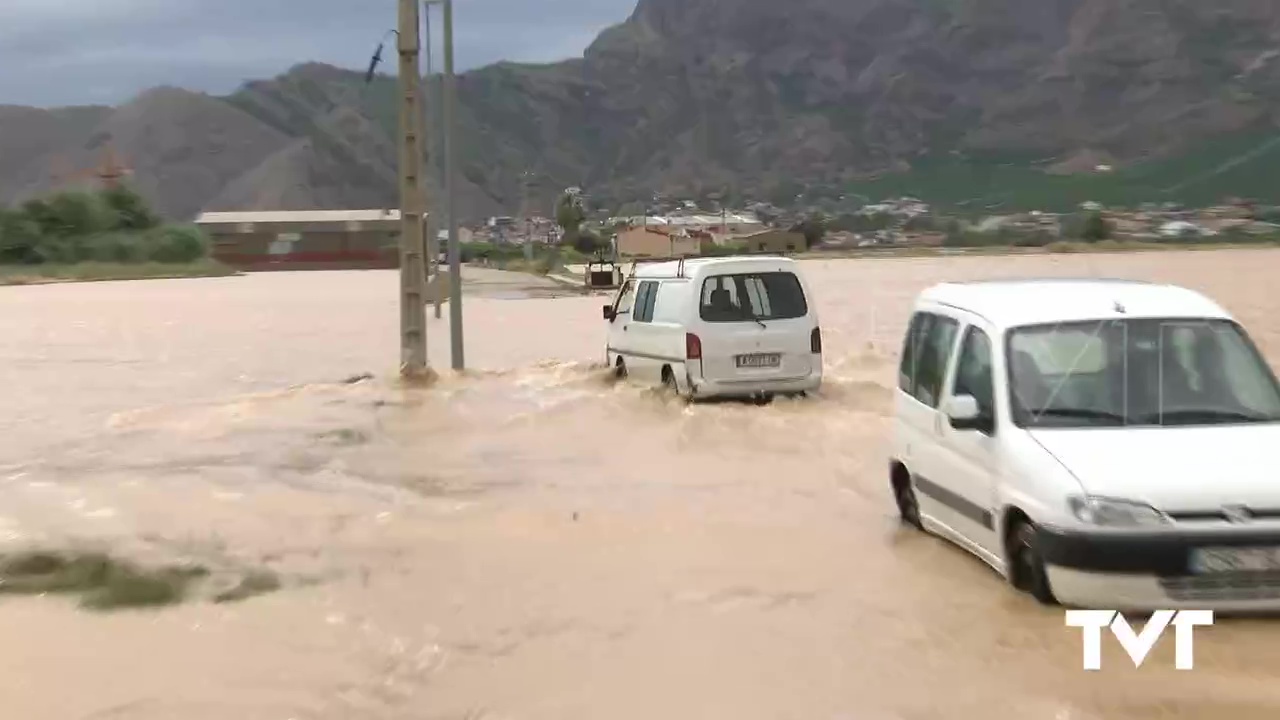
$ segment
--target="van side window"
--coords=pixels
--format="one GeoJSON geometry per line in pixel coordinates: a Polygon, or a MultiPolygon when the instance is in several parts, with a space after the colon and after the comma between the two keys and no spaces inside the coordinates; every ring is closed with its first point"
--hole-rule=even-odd
{"type": "Polygon", "coordinates": [[[633,316],[633,321],[640,322],[651,322],[657,295],[658,283],[654,281],[645,281],[640,284],[633,316]]]}
{"type": "Polygon", "coordinates": [[[912,320],[903,354],[900,376],[900,387],[925,405],[936,408],[939,403],[945,374],[958,329],[958,322],[951,318],[929,313],[918,313],[912,320]]]}
{"type": "Polygon", "coordinates": [[[635,298],[635,284],[632,280],[627,280],[620,291],[615,307],[615,313],[620,314],[631,312],[635,298]]]}
{"type": "Polygon", "coordinates": [[[929,320],[932,316],[927,313],[917,312],[912,317],[906,335],[901,355],[898,386],[903,392],[914,395],[915,365],[929,320]]]}
{"type": "Polygon", "coordinates": [[[987,334],[978,327],[969,327],[962,342],[951,395],[969,395],[975,398],[982,414],[995,418],[994,387],[991,343],[987,334]]]}
{"type": "Polygon", "coordinates": [[[934,315],[923,344],[922,351],[916,364],[916,385],[914,394],[921,402],[936,409],[940,401],[946,369],[954,347],[959,323],[954,319],[939,315],[934,315]]]}

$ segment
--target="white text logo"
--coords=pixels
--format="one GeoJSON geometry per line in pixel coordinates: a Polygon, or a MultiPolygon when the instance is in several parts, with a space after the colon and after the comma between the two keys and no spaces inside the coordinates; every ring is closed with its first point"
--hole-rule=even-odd
{"type": "Polygon", "coordinates": [[[1189,670],[1194,668],[1193,634],[1195,626],[1209,626],[1213,624],[1213,612],[1206,610],[1188,610],[1184,611],[1162,610],[1154,612],[1140,633],[1136,633],[1122,614],[1112,610],[1068,610],[1066,614],[1066,626],[1083,628],[1083,670],[1099,670],[1101,666],[1101,649],[1102,629],[1108,626],[1134,663],[1139,668],[1167,627],[1171,624],[1175,626],[1175,668],[1181,670],[1189,670]]]}

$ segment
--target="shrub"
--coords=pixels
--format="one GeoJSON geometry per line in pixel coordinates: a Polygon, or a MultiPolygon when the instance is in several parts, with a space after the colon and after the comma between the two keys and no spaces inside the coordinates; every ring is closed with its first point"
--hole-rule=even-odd
{"type": "Polygon", "coordinates": [[[207,238],[198,228],[187,226],[164,226],[146,233],[144,242],[149,248],[149,260],[161,263],[185,263],[192,262],[206,256],[209,250],[207,238]]]}
{"type": "Polygon", "coordinates": [[[47,212],[42,227],[45,233],[66,237],[83,236],[116,230],[117,220],[114,213],[100,195],[81,192],[69,192],[56,195],[47,201],[47,212]]]}
{"type": "Polygon", "coordinates": [[[40,227],[22,212],[0,208],[0,264],[32,264],[41,261],[36,250],[40,240],[40,227]]]}
{"type": "Polygon", "coordinates": [[[141,231],[155,228],[160,225],[160,220],[141,196],[130,188],[123,186],[116,186],[104,190],[100,196],[112,216],[112,229],[141,231]]]}
{"type": "Polygon", "coordinates": [[[71,264],[76,263],[89,259],[89,246],[85,237],[81,236],[64,236],[53,234],[42,234],[35,247],[35,255],[39,263],[71,264]]]}
{"type": "Polygon", "coordinates": [[[145,262],[151,259],[151,251],[147,237],[134,233],[117,232],[91,236],[85,240],[87,259],[101,262],[122,263],[136,263],[145,262]]]}

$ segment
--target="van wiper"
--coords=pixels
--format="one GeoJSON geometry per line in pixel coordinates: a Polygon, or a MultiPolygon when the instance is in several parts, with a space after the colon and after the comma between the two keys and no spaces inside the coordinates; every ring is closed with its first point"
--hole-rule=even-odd
{"type": "Polygon", "coordinates": [[[1164,425],[1257,423],[1276,422],[1277,418],[1273,416],[1252,414],[1227,410],[1203,409],[1180,410],[1152,413],[1143,420],[1164,425]]]}
{"type": "Polygon", "coordinates": [[[1036,410],[1029,410],[1035,420],[1044,417],[1051,417],[1092,420],[1098,420],[1110,423],[1124,424],[1126,417],[1110,412],[1085,408],[1059,407],[1047,407],[1036,410]]]}

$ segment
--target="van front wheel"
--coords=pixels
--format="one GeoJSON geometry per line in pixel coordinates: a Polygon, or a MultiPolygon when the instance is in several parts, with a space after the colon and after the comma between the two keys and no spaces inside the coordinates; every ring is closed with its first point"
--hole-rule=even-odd
{"type": "Polygon", "coordinates": [[[1033,596],[1040,603],[1046,605],[1056,605],[1057,601],[1053,593],[1039,548],[1035,526],[1029,520],[1018,520],[1009,533],[1009,542],[1010,578],[1014,587],[1033,596]]]}

